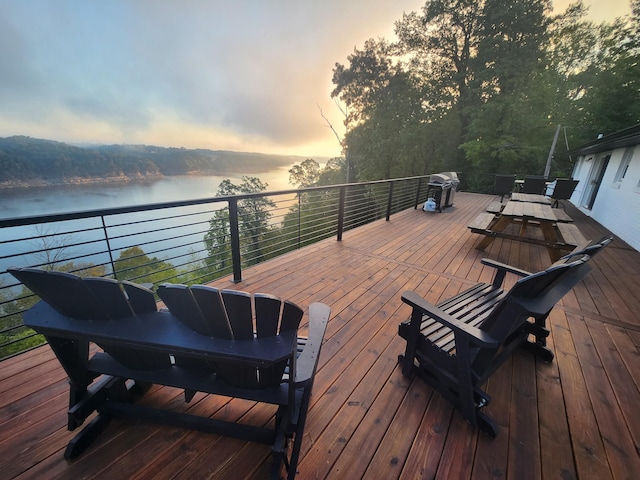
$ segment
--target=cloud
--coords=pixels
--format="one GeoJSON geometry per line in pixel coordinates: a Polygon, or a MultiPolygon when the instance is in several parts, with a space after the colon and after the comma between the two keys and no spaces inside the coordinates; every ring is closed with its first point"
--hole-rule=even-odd
{"type": "Polygon", "coordinates": [[[411,0],[311,0],[302,2],[298,0],[113,0],[106,2],[87,2],[80,0],[23,0],[0,4],[0,99],[0,136],[22,134],[59,140],[113,143],[155,143],[159,145],[327,155],[339,155],[340,147],[318,111],[318,104],[337,129],[342,125],[342,117],[330,98],[332,70],[336,62],[344,63],[353,49],[372,37],[392,38],[394,22],[406,11],[420,11],[425,1],[411,0]]]}

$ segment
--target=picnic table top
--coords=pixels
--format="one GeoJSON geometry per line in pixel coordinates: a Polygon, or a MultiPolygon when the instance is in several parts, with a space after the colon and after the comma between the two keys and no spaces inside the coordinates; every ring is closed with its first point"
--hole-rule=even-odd
{"type": "Polygon", "coordinates": [[[548,204],[510,200],[505,206],[500,215],[511,217],[524,217],[547,222],[565,222],[569,223],[573,221],[566,213],[555,210],[548,204]]]}

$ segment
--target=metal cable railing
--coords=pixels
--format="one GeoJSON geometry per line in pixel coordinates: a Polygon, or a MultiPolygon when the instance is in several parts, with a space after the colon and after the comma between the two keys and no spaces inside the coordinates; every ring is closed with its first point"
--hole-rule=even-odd
{"type": "Polygon", "coordinates": [[[7,272],[8,267],[33,267],[65,271],[84,276],[101,276],[157,285],[164,282],[192,284],[208,282],[230,274],[236,282],[241,281],[244,268],[333,236],[340,240],[344,231],[391,215],[426,201],[428,176],[221,197],[52,215],[15,218],[0,221],[0,359],[43,343],[44,339],[22,325],[22,313],[39,300],[7,272]]]}

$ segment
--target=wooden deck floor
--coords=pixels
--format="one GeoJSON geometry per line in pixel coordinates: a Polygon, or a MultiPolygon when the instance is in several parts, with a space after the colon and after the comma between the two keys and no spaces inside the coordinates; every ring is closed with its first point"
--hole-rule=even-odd
{"type": "MultiPolygon", "coordinates": [[[[487,388],[493,399],[486,410],[502,427],[495,441],[473,430],[449,404],[420,381],[402,378],[396,356],[404,349],[396,327],[410,312],[400,300],[401,291],[412,289],[435,303],[476,282],[489,280],[491,272],[478,261],[485,256],[536,271],[550,263],[546,249],[497,239],[485,253],[474,249],[480,238],[465,227],[494,197],[458,192],[455,206],[439,214],[408,210],[381,221],[345,233],[341,243],[332,238],[243,271],[244,282],[234,286],[226,279],[214,283],[219,286],[280,295],[305,307],[314,300],[329,304],[333,309],[320,360],[299,467],[299,479],[450,478],[573,479],[637,478],[640,467],[640,315],[640,254],[618,239],[593,261],[594,271],[552,311],[550,345],[557,358],[547,365],[525,352],[518,353],[490,378],[487,388]]],[[[115,420],[82,458],[68,464],[62,454],[73,433],[66,430],[67,377],[47,346],[0,362],[0,478],[102,478],[107,479],[128,478],[265,478],[269,460],[269,447],[173,428],[115,420]]],[[[143,399],[146,403],[260,424],[271,421],[272,408],[250,402],[199,395],[186,405],[178,390],[156,386],[143,399]]],[[[606,232],[598,223],[567,207],[586,237],[598,238],[606,232]]]]}

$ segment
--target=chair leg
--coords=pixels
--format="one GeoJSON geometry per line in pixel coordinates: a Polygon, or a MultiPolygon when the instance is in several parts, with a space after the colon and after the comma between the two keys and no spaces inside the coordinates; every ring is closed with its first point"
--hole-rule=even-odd
{"type": "Polygon", "coordinates": [[[477,416],[478,428],[490,438],[495,439],[498,433],[499,428],[496,422],[488,416],[482,412],[478,411],[477,416]]]}
{"type": "Polygon", "coordinates": [[[111,415],[103,413],[100,413],[87,425],[77,434],[74,436],[67,446],[64,453],[64,459],[71,460],[78,456],[106,429],[109,424],[111,419],[111,415]]]}

